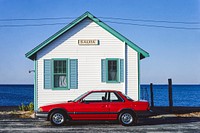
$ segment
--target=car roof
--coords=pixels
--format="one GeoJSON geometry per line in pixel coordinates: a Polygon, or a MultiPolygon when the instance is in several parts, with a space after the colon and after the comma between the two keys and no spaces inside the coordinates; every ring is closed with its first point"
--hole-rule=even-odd
{"type": "Polygon", "coordinates": [[[92,90],[90,91],[88,92],[119,92],[121,91],[113,90],[92,90]]]}

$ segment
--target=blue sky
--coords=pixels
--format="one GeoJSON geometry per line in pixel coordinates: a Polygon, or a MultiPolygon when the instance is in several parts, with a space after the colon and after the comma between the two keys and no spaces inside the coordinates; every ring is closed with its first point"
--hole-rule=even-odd
{"type": "MultiPolygon", "coordinates": [[[[200,22],[200,0],[139,0],[0,0],[0,19],[31,18],[39,18],[72,17],[77,17],[88,11],[97,17],[112,17],[136,19],[146,19],[172,21],[195,22],[200,22]]],[[[143,60],[141,60],[141,83],[145,83],[166,84],[168,78],[173,78],[173,83],[180,84],[200,84],[200,30],[184,30],[161,28],[144,27],[139,26],[116,24],[105,22],[106,23],[142,48],[150,53],[150,57],[143,60]]],[[[23,21],[0,21],[0,54],[1,59],[0,68],[0,84],[33,84],[33,73],[28,73],[28,70],[33,69],[33,62],[25,57],[25,53],[32,49],[64,26],[64,25],[43,26],[33,27],[1,27],[3,25],[23,25],[30,24],[53,23],[66,23],[66,25],[73,20],[63,20],[23,21]]],[[[181,27],[191,27],[200,28],[200,24],[180,24],[158,23],[132,22],[130,23],[159,25],[181,27]]],[[[107,20],[99,18],[104,21],[107,20]]]]}

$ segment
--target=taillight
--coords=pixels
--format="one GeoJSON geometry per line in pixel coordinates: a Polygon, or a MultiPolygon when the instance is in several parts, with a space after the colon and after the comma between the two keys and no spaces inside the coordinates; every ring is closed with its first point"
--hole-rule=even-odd
{"type": "Polygon", "coordinates": [[[148,102],[148,105],[147,110],[150,110],[150,107],[148,102]]]}

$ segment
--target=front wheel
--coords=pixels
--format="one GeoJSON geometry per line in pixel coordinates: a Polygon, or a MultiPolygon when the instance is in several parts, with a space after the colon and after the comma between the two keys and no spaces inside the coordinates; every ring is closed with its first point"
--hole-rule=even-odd
{"type": "Polygon", "coordinates": [[[122,112],[119,116],[119,120],[122,125],[125,126],[130,126],[136,124],[137,120],[136,117],[132,112],[126,111],[127,112],[122,112]]]}
{"type": "Polygon", "coordinates": [[[53,111],[50,116],[50,120],[53,125],[60,126],[65,124],[66,120],[66,116],[63,112],[58,110],[59,111],[53,111]]]}

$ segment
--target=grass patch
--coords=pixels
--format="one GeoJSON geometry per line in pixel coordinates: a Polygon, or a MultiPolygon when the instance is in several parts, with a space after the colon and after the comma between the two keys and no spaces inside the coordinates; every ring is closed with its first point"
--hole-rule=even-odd
{"type": "Polygon", "coordinates": [[[22,111],[28,111],[33,112],[34,110],[34,106],[33,102],[29,103],[28,105],[24,105],[23,103],[19,106],[19,110],[22,111]]]}

